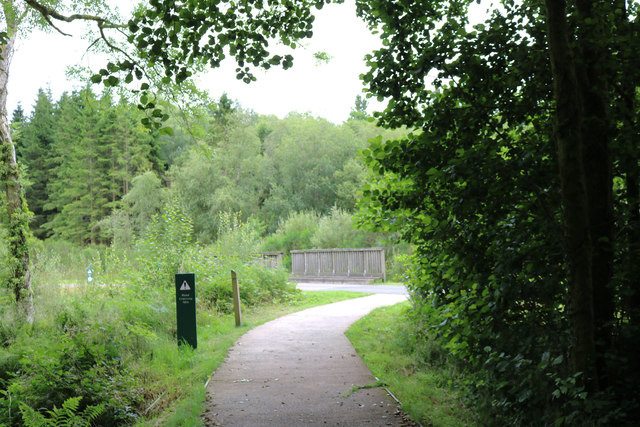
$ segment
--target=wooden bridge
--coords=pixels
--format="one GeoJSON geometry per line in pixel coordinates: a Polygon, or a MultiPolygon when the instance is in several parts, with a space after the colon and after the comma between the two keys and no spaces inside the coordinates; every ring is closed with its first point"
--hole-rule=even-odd
{"type": "Polygon", "coordinates": [[[292,274],[291,281],[298,282],[352,283],[366,283],[378,279],[386,281],[385,258],[385,248],[359,248],[357,249],[327,249],[291,250],[292,264],[292,274]]]}

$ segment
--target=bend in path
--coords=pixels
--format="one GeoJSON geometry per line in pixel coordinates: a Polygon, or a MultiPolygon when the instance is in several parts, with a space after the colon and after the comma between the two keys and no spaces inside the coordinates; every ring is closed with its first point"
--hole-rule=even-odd
{"type": "Polygon", "coordinates": [[[343,284],[329,283],[297,283],[296,288],[305,291],[345,291],[360,292],[378,294],[395,294],[408,295],[408,291],[405,285],[370,284],[349,284],[341,283],[343,284]]]}
{"type": "Polygon", "coordinates": [[[204,416],[205,425],[236,426],[293,426],[306,425],[363,426],[396,426],[407,425],[397,407],[397,403],[381,388],[366,388],[350,392],[354,386],[363,386],[374,383],[375,379],[357,354],[344,333],[351,324],[375,308],[400,302],[406,299],[406,295],[379,294],[313,308],[280,318],[250,330],[234,344],[226,360],[213,375],[207,390],[208,408],[204,416]]]}

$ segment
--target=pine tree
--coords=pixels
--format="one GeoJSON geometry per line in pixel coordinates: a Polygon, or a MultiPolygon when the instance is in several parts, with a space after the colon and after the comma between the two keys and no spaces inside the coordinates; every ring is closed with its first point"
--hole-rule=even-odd
{"type": "MultiPolygon", "coordinates": [[[[153,168],[152,158],[154,140],[149,133],[140,123],[139,113],[130,106],[124,103],[112,106],[110,98],[102,99],[102,106],[107,109],[100,115],[100,122],[97,128],[101,129],[100,144],[106,156],[100,160],[101,178],[104,185],[102,191],[107,201],[104,207],[105,215],[118,211],[122,206],[122,197],[130,191],[133,178],[153,168]]],[[[111,238],[111,230],[101,230],[100,237],[104,239],[111,238]]]]}
{"type": "Polygon", "coordinates": [[[366,120],[369,116],[367,113],[368,101],[363,97],[361,95],[357,95],[355,100],[355,104],[354,108],[350,111],[350,120],[366,120]]]}
{"type": "Polygon", "coordinates": [[[26,121],[26,117],[24,113],[24,109],[22,107],[21,103],[19,102],[17,106],[14,110],[11,123],[14,124],[19,123],[23,123],[26,121]]]}
{"type": "Polygon", "coordinates": [[[11,136],[15,146],[21,146],[22,142],[21,140],[24,129],[27,124],[27,118],[20,102],[17,107],[14,109],[11,122],[11,136]]]}
{"type": "MultiPolygon", "coordinates": [[[[26,189],[25,193],[28,205],[33,215],[31,222],[31,229],[34,235],[39,238],[46,238],[50,233],[42,226],[47,220],[48,213],[44,207],[48,203],[47,187],[52,177],[50,157],[53,142],[54,110],[50,91],[39,89],[30,119],[22,127],[22,131],[15,143],[18,158],[27,169],[27,178],[30,184],[26,189]]],[[[17,110],[14,114],[14,121],[25,115],[17,110]]]]}
{"type": "Polygon", "coordinates": [[[54,178],[49,185],[50,202],[46,207],[58,212],[45,226],[55,236],[82,244],[107,242],[111,237],[113,230],[104,230],[103,220],[119,210],[122,204],[121,199],[130,190],[132,180],[137,176],[153,168],[153,139],[148,132],[140,123],[139,113],[131,106],[124,104],[114,105],[109,93],[98,99],[90,89],[63,95],[59,102],[56,123],[53,165],[54,178]]]}
{"type": "Polygon", "coordinates": [[[55,236],[82,244],[90,242],[97,243],[98,239],[96,223],[98,219],[97,207],[104,203],[99,192],[99,153],[98,102],[90,90],[86,89],[62,98],[59,104],[59,113],[56,124],[55,141],[56,164],[54,171],[56,177],[49,187],[50,193],[50,203],[48,207],[57,209],[58,213],[44,226],[52,231],[55,236]]]}

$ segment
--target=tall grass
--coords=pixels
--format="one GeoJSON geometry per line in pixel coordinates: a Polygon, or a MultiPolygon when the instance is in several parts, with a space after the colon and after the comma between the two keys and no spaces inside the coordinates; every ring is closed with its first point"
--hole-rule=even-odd
{"type": "Polygon", "coordinates": [[[203,387],[208,377],[223,360],[229,347],[247,329],[277,316],[310,306],[359,296],[351,293],[304,295],[287,282],[286,271],[269,269],[254,262],[257,235],[254,224],[244,224],[230,214],[222,218],[221,240],[212,246],[201,247],[190,239],[191,224],[178,209],[170,207],[148,225],[148,233],[131,247],[79,247],[60,241],[33,242],[31,255],[36,319],[30,325],[8,298],[0,299],[0,425],[21,426],[27,421],[57,416],[72,418],[92,417],[96,425],[198,425],[204,398],[203,387]],[[177,345],[174,273],[193,271],[196,275],[198,349],[177,345]],[[236,329],[232,311],[230,269],[237,270],[245,325],[236,329]],[[87,283],[87,266],[92,266],[94,281],[87,283]]]}
{"type": "MultiPolygon", "coordinates": [[[[35,246],[33,260],[36,318],[30,326],[8,300],[0,303],[0,425],[20,425],[24,424],[23,414],[38,412],[44,416],[55,408],[67,407],[78,398],[77,414],[102,404],[105,410],[96,416],[95,424],[103,426],[136,424],[149,425],[193,425],[198,423],[204,399],[203,386],[209,376],[223,360],[230,345],[249,328],[279,315],[313,305],[356,296],[352,294],[340,294],[316,296],[302,295],[286,282],[287,275],[282,272],[266,270],[239,257],[223,257],[212,255],[212,249],[193,246],[181,252],[179,267],[196,271],[198,349],[176,345],[175,291],[170,282],[171,267],[161,259],[144,259],[142,255],[148,247],[136,247],[125,250],[98,247],[78,248],[62,242],[44,242],[35,246]],[[236,329],[233,316],[228,314],[231,302],[229,270],[232,266],[239,271],[245,325],[236,329]],[[158,272],[158,281],[145,279],[143,265],[158,272]],[[95,282],[86,284],[86,268],[89,264],[95,269],[95,282]]],[[[162,251],[164,246],[160,244],[153,250],[162,251]]]]}

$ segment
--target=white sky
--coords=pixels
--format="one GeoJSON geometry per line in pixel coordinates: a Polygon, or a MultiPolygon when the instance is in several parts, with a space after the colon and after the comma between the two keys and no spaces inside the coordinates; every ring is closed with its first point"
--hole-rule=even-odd
{"type": "MultiPolygon", "coordinates": [[[[366,70],[364,56],[381,45],[377,37],[369,33],[364,23],[355,16],[354,0],[346,0],[345,4],[325,6],[322,10],[317,11],[313,37],[304,50],[297,49],[293,68],[286,71],[274,68],[257,75],[258,80],[248,85],[235,79],[235,63],[231,62],[199,79],[201,87],[208,90],[213,97],[217,98],[225,91],[231,98],[239,101],[243,108],[251,109],[261,114],[272,114],[282,117],[292,111],[308,112],[315,116],[323,117],[335,123],[340,123],[347,119],[355,103],[356,96],[362,93],[362,83],[358,76],[366,70]],[[334,58],[327,64],[317,66],[312,54],[319,51],[325,51],[334,58]]],[[[84,85],[80,82],[66,80],[65,71],[69,65],[85,65],[96,71],[105,65],[104,59],[84,55],[89,42],[76,37],[67,37],[54,33],[33,32],[28,39],[20,41],[12,62],[9,84],[8,113],[10,117],[19,101],[29,115],[39,88],[50,88],[55,101],[63,92],[84,85]]],[[[373,99],[369,99],[369,112],[383,108],[373,99]]]]}

